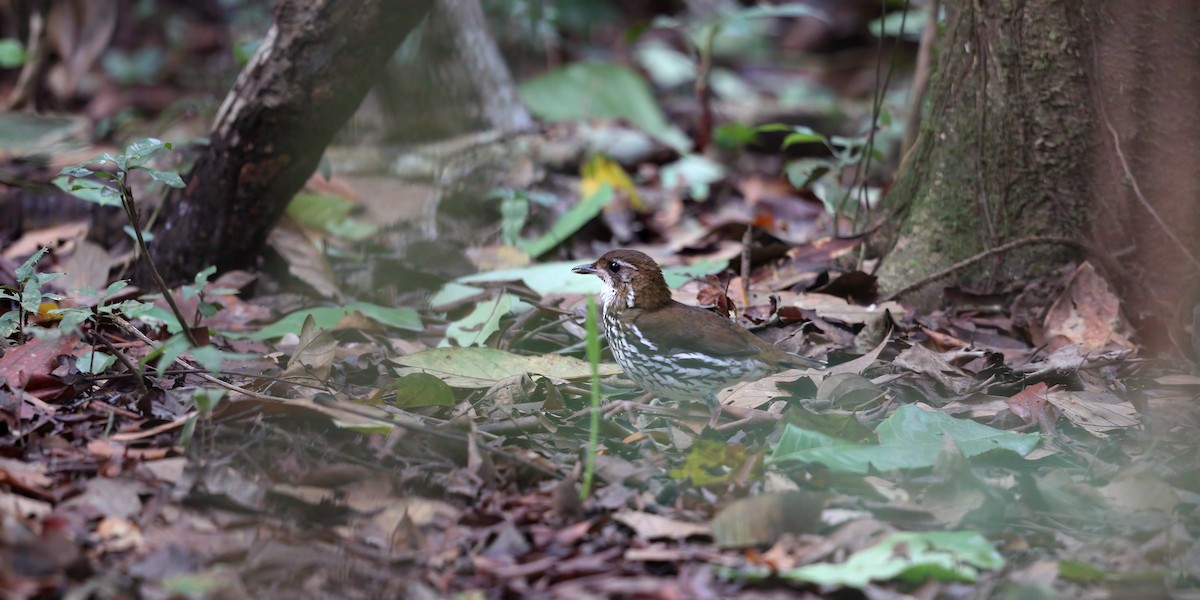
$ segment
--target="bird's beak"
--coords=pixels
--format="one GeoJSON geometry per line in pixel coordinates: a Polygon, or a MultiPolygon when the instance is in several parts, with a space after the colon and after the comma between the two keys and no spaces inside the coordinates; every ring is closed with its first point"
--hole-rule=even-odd
{"type": "Polygon", "coordinates": [[[583,265],[578,265],[572,268],[572,272],[579,274],[595,274],[597,271],[594,264],[581,264],[583,265]]]}

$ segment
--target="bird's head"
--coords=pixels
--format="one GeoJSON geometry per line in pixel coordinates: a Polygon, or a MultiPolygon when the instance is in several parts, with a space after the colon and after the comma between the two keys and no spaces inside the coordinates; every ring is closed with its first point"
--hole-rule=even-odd
{"type": "Polygon", "coordinates": [[[581,274],[594,274],[600,278],[604,286],[601,295],[604,310],[645,309],[659,308],[671,302],[671,295],[661,270],[654,260],[642,252],[631,250],[614,250],[606,253],[594,262],[573,267],[571,271],[581,274]]]}

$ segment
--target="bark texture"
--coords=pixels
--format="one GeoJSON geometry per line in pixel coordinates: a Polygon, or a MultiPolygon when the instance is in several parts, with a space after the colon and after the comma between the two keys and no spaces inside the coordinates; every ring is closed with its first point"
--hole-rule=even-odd
{"type": "Polygon", "coordinates": [[[246,267],[257,257],[278,217],[315,169],[329,140],[358,106],[404,38],[428,13],[432,0],[282,0],[276,5],[275,22],[261,46],[220,106],[207,146],[191,173],[187,189],[167,201],[151,252],[167,280],[177,283],[213,263],[221,270],[246,267]]]}
{"type": "MultiPolygon", "coordinates": [[[[895,245],[879,272],[884,290],[895,290],[969,256],[1011,240],[1034,235],[1077,236],[1088,226],[1087,157],[1095,141],[1091,133],[1094,123],[1086,110],[1090,94],[1084,60],[1091,52],[1082,24],[1085,8],[1064,0],[978,2],[946,1],[947,24],[938,42],[939,61],[930,91],[930,104],[923,130],[888,201],[907,206],[895,245]]],[[[986,287],[997,281],[1031,276],[1054,266],[1068,254],[1062,247],[1032,246],[984,261],[974,269],[961,272],[957,282],[986,287]]],[[[927,308],[940,300],[941,281],[907,298],[927,308]]]]}
{"type": "MultiPolygon", "coordinates": [[[[1042,235],[1071,237],[1104,254],[1099,261],[1121,294],[1125,310],[1144,335],[1143,341],[1160,349],[1181,303],[1191,306],[1187,291],[1200,269],[1197,259],[1200,223],[1200,49],[1194,33],[1200,29],[1200,4],[1157,0],[1118,0],[1100,5],[1062,0],[1002,0],[994,2],[947,1],[947,24],[938,41],[939,57],[923,131],[888,201],[907,207],[892,249],[880,270],[881,288],[894,290],[978,252],[1024,237],[1042,235]]],[[[907,299],[927,308],[939,302],[942,286],[951,283],[985,287],[1035,277],[1073,257],[1076,252],[1064,246],[1034,245],[990,258],[948,280],[932,284],[907,299]]]]}

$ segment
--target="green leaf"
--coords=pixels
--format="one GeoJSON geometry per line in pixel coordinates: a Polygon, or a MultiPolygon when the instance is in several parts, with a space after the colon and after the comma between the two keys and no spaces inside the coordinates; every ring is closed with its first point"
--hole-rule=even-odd
{"type": "Polygon", "coordinates": [[[48,251],[49,247],[42,247],[33,254],[14,270],[14,274],[17,282],[23,284],[34,277],[36,264],[48,251]]]}
{"type": "Polygon", "coordinates": [[[151,178],[173,188],[185,188],[186,184],[182,179],[179,174],[173,171],[166,171],[154,169],[142,166],[135,166],[134,168],[145,172],[151,176],[151,178]]]}
{"type": "Polygon", "coordinates": [[[397,378],[390,387],[396,394],[394,405],[400,408],[413,408],[433,406],[453,407],[456,403],[453,390],[442,380],[434,376],[424,373],[413,373],[397,378]]]}
{"type": "Polygon", "coordinates": [[[83,354],[77,358],[75,363],[76,369],[82,373],[97,375],[105,371],[117,361],[116,357],[101,351],[90,351],[83,354]]]}
{"type": "Polygon", "coordinates": [[[536,240],[519,240],[518,247],[531,257],[535,258],[545,253],[564,241],[598,215],[611,201],[613,197],[613,189],[609,183],[602,183],[595,193],[584,199],[566,212],[546,233],[536,240]]]}
{"type": "MultiPolygon", "coordinates": [[[[443,380],[452,387],[467,388],[486,388],[503,379],[528,373],[563,379],[580,380],[591,377],[590,363],[572,357],[550,354],[546,355],[526,356],[490,348],[466,347],[462,348],[440,348],[428,350],[392,359],[396,363],[402,367],[396,370],[401,375],[417,372],[424,372],[443,380]]],[[[598,373],[604,377],[622,372],[615,364],[601,364],[598,373]]]]}
{"type": "Polygon", "coordinates": [[[797,144],[808,143],[825,143],[825,136],[816,133],[800,132],[794,132],[785,137],[781,145],[785,149],[797,144]]]}
{"type": "Polygon", "coordinates": [[[716,126],[714,130],[714,141],[723,148],[737,149],[754,142],[757,137],[758,129],[752,126],[741,123],[727,123],[716,126]]]}
{"type": "Polygon", "coordinates": [[[310,229],[323,230],[327,224],[342,221],[348,218],[355,205],[347,199],[331,195],[311,193],[297,193],[288,204],[287,213],[301,225],[310,229]]]}
{"type": "Polygon", "coordinates": [[[509,313],[513,307],[514,300],[508,293],[502,293],[496,298],[478,303],[472,312],[460,319],[449,324],[445,336],[438,346],[443,347],[454,345],[463,347],[468,346],[483,346],[493,333],[499,331],[501,318],[509,313]]]}
{"type": "Polygon", "coordinates": [[[263,39],[259,38],[244,41],[234,45],[233,50],[234,57],[239,66],[245,66],[249,61],[262,43],[263,39]]]}
{"type": "Polygon", "coordinates": [[[386,326],[413,331],[422,331],[424,328],[419,315],[415,309],[404,307],[388,308],[365,302],[357,302],[341,307],[318,307],[294,312],[248,336],[253,339],[263,340],[277,338],[289,333],[299,334],[306,318],[311,315],[314,319],[317,327],[324,329],[332,329],[349,312],[356,311],[386,326]]]}
{"type": "Polygon", "coordinates": [[[159,358],[156,371],[159,378],[165,377],[165,373],[182,354],[189,349],[189,342],[181,333],[177,333],[163,343],[159,348],[159,352],[153,352],[146,357],[142,362],[144,363],[158,354],[159,358]]]}
{"type": "Polygon", "coordinates": [[[528,217],[530,201],[528,195],[518,190],[499,190],[492,195],[500,199],[501,225],[501,242],[514,247],[518,242],[522,230],[528,217]]]}
{"type": "Polygon", "coordinates": [[[829,22],[829,18],[824,12],[802,3],[789,3],[777,5],[759,5],[748,8],[739,9],[726,16],[725,20],[770,18],[783,17],[810,17],[829,22]]]}
{"type": "Polygon", "coordinates": [[[724,166],[709,158],[695,154],[686,154],[675,162],[664,165],[660,171],[662,187],[669,190],[687,186],[691,196],[697,200],[703,201],[707,199],[710,185],[718,182],[724,178],[726,174],[724,166]]]}
{"type": "MultiPolygon", "coordinates": [[[[601,287],[599,279],[593,276],[584,276],[570,272],[571,268],[584,261],[562,261],[537,264],[522,268],[499,270],[474,274],[459,278],[455,283],[462,284],[492,282],[521,281],[539,295],[544,296],[552,294],[599,294],[601,287]]],[[[704,260],[682,267],[671,267],[664,269],[664,275],[670,287],[679,287],[688,281],[719,272],[725,268],[725,262],[704,260]]]]}
{"type": "Polygon", "coordinates": [[[213,411],[222,398],[227,394],[228,390],[221,388],[197,388],[193,393],[193,399],[201,415],[205,417],[211,415],[213,411]]]}
{"type": "Polygon", "coordinates": [[[424,326],[417,311],[408,307],[386,307],[364,302],[355,302],[346,307],[348,311],[357,311],[371,319],[389,327],[413,331],[422,331],[424,326]]]}
{"type": "Polygon", "coordinates": [[[133,142],[125,149],[124,156],[129,165],[140,163],[160,153],[172,150],[172,144],[164,142],[156,138],[143,138],[133,142]]]}
{"type": "Polygon", "coordinates": [[[788,162],[785,168],[785,172],[790,184],[797,189],[806,189],[816,180],[830,172],[834,169],[834,165],[825,159],[806,158],[788,162]]]}
{"type": "Polygon", "coordinates": [[[364,434],[368,434],[387,435],[393,431],[394,426],[383,422],[368,422],[364,423],[356,422],[351,422],[335,419],[331,422],[336,427],[364,434]]]}
{"type": "Polygon", "coordinates": [[[16,310],[10,310],[0,315],[0,339],[9,337],[18,330],[19,318],[19,312],[16,310]]]}
{"type": "Polygon", "coordinates": [[[19,40],[11,38],[4,38],[0,40],[0,69],[11,69],[23,65],[27,57],[25,49],[23,45],[19,40]]]}
{"type": "Polygon", "coordinates": [[[565,121],[597,118],[626,119],[667,145],[682,153],[690,147],[690,141],[683,132],[669,122],[657,103],[649,86],[636,72],[626,66],[609,62],[585,62],[573,64],[518,85],[523,101],[537,117],[550,121],[565,121]]]}
{"type": "Polygon", "coordinates": [[[212,374],[216,375],[220,373],[222,362],[228,360],[244,360],[254,358],[259,355],[252,353],[238,353],[221,350],[213,346],[205,346],[201,347],[189,349],[196,362],[198,363],[212,374]]]}
{"type": "Polygon", "coordinates": [[[1004,559],[983,535],[972,531],[895,532],[875,545],[857,552],[840,564],[814,564],[780,572],[778,576],[788,580],[814,583],[819,585],[864,588],[871,582],[897,579],[912,582],[920,582],[929,580],[974,582],[981,570],[996,570],[1004,567],[1004,559]]]}
{"type": "Polygon", "coordinates": [[[773,463],[792,461],[807,463],[822,463],[834,471],[861,474],[867,474],[873,469],[880,471],[931,467],[949,435],[966,458],[996,449],[1007,449],[1024,456],[1033,450],[1041,439],[1038,433],[1020,433],[996,429],[966,419],[957,419],[939,411],[926,411],[911,404],[899,408],[875,429],[878,445],[862,445],[838,439],[819,433],[788,425],[769,459],[773,463]]]}
{"type": "Polygon", "coordinates": [[[196,274],[192,284],[185,285],[181,287],[181,292],[184,299],[196,298],[203,289],[207,283],[210,276],[216,273],[216,266],[211,265],[196,274]]]}
{"type": "Polygon", "coordinates": [[[121,206],[121,198],[118,190],[111,186],[99,181],[91,179],[77,179],[72,181],[66,176],[54,178],[53,182],[56,187],[82,200],[102,206],[121,206]]]}

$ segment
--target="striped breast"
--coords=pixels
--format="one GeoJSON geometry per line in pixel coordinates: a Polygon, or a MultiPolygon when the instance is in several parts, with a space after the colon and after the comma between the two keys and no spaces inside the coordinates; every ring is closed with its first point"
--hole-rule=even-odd
{"type": "Polygon", "coordinates": [[[634,321],[623,321],[610,311],[604,311],[604,326],[609,345],[615,359],[627,375],[647,391],[667,399],[681,401],[712,400],[721,389],[742,381],[759,378],[774,371],[761,361],[740,357],[721,357],[695,352],[679,352],[667,353],[644,334],[634,321]]]}

